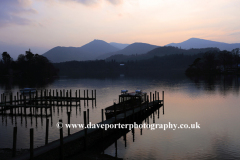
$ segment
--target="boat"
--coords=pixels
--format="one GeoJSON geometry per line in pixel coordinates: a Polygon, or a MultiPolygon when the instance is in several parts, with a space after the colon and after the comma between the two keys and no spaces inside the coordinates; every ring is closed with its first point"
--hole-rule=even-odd
{"type": "Polygon", "coordinates": [[[34,88],[25,88],[20,90],[21,94],[27,94],[31,93],[31,94],[36,92],[36,89],[34,88]]]}
{"type": "Polygon", "coordinates": [[[147,99],[147,93],[142,91],[142,90],[139,89],[134,92],[132,92],[128,93],[128,90],[121,90],[121,94],[119,96],[119,102],[118,104],[114,103],[113,105],[106,108],[105,107],[105,111],[106,119],[108,119],[114,116],[116,111],[116,115],[117,114],[123,113],[125,110],[127,111],[137,107],[141,105],[139,104],[143,104],[146,103],[147,99]]]}

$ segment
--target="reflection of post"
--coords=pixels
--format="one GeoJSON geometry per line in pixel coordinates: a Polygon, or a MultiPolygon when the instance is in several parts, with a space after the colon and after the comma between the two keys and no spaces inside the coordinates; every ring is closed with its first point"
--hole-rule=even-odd
{"type": "Polygon", "coordinates": [[[87,109],[87,124],[89,124],[89,109],[87,109]]]}
{"type": "Polygon", "coordinates": [[[34,135],[33,128],[31,128],[30,131],[30,159],[32,160],[34,155],[34,149],[33,151],[34,147],[34,135]]]}
{"type": "Polygon", "coordinates": [[[45,145],[49,144],[48,143],[48,139],[49,129],[49,119],[46,119],[46,128],[45,141],[45,145]]]}
{"type": "Polygon", "coordinates": [[[133,127],[132,129],[133,141],[134,143],[135,137],[135,129],[133,127]]]}
{"type": "Polygon", "coordinates": [[[117,140],[115,140],[115,156],[117,159],[117,140]]]}
{"type": "MultiPolygon", "coordinates": [[[[70,112],[67,112],[68,118],[68,124],[70,124],[70,112]]],[[[68,137],[70,134],[70,126],[68,129],[68,137]]]]}
{"type": "Polygon", "coordinates": [[[87,148],[87,124],[86,115],[86,111],[84,111],[84,149],[86,152],[87,148]]]}
{"type": "Polygon", "coordinates": [[[12,157],[15,157],[16,155],[16,148],[17,134],[17,127],[14,127],[13,134],[13,144],[12,157]]]}
{"type": "MultiPolygon", "coordinates": [[[[63,131],[62,126],[58,126],[60,127],[60,159],[63,160],[64,158],[64,154],[63,151],[64,153],[63,146],[63,131]]],[[[59,123],[60,121],[60,125],[62,125],[62,121],[60,118],[59,123]]]]}
{"type": "Polygon", "coordinates": [[[126,138],[127,133],[127,131],[124,136],[125,145],[125,149],[127,146],[127,136],[126,138]]]}

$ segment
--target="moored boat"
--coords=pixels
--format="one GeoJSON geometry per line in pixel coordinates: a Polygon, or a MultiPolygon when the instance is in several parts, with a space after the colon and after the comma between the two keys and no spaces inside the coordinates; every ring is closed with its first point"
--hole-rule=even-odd
{"type": "Polygon", "coordinates": [[[126,109],[126,111],[139,106],[141,104],[145,103],[147,99],[147,95],[146,92],[142,92],[142,90],[137,90],[134,92],[132,92],[128,93],[128,90],[121,90],[121,94],[119,96],[119,103],[114,103],[113,105],[106,108],[105,107],[105,111],[106,119],[108,119],[114,116],[115,112],[118,114],[123,113],[126,109]]]}

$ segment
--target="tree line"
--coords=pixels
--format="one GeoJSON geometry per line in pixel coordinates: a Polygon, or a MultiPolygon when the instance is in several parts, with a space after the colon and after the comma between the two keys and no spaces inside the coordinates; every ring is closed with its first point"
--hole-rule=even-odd
{"type": "Polygon", "coordinates": [[[236,49],[232,50],[231,52],[229,51],[223,50],[225,51],[209,51],[205,53],[200,57],[196,58],[188,68],[187,67],[186,74],[189,75],[210,74],[221,74],[223,73],[230,74],[228,73],[237,74],[239,73],[239,66],[238,66],[240,62],[239,52],[239,48],[236,49]]]}
{"type": "Polygon", "coordinates": [[[0,61],[0,76],[3,77],[11,77],[15,79],[21,78],[28,79],[36,79],[41,80],[54,77],[55,76],[57,76],[58,71],[49,60],[45,57],[37,54],[33,54],[30,50],[26,52],[24,56],[24,54],[20,54],[15,62],[7,52],[3,52],[2,54],[2,58],[0,61]]]}

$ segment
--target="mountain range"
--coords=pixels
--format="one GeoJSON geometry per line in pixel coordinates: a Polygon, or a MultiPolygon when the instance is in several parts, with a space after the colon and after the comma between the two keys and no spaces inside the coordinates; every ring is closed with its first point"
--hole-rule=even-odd
{"type": "Polygon", "coordinates": [[[167,48],[149,44],[145,43],[140,43],[126,44],[116,43],[114,42],[108,43],[102,40],[94,40],[86,44],[81,47],[61,47],[59,46],[51,49],[45,53],[43,55],[53,62],[62,62],[75,60],[77,61],[81,61],[101,59],[113,59],[117,57],[124,57],[128,56],[128,58],[138,55],[140,59],[146,59],[147,57],[151,57],[155,55],[175,54],[180,53],[196,53],[205,50],[185,51],[187,49],[196,48],[206,48],[206,50],[217,48],[221,50],[226,50],[230,51],[236,48],[240,48],[240,43],[231,44],[207,40],[196,38],[192,38],[180,43],[171,43],[165,46],[173,46],[182,49],[186,49],[184,50],[178,50],[171,48],[167,48]]]}
{"type": "Polygon", "coordinates": [[[173,46],[184,49],[199,48],[204,48],[215,47],[220,49],[221,50],[226,50],[230,51],[236,48],[240,48],[240,43],[235,43],[231,44],[227,43],[219,42],[208,40],[196,38],[191,38],[187,40],[180,43],[171,43],[165,46],[173,46]]]}

